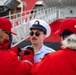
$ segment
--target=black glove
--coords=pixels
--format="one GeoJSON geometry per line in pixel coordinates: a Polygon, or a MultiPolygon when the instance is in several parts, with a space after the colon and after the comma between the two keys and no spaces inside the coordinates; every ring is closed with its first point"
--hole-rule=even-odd
{"type": "Polygon", "coordinates": [[[32,53],[30,52],[34,53],[34,49],[31,47],[27,47],[24,53],[24,55],[28,55],[32,53]]]}
{"type": "Polygon", "coordinates": [[[21,48],[18,48],[18,52],[21,52],[21,48]]]}
{"type": "Polygon", "coordinates": [[[21,48],[18,48],[18,56],[21,56],[22,52],[21,48]]]}

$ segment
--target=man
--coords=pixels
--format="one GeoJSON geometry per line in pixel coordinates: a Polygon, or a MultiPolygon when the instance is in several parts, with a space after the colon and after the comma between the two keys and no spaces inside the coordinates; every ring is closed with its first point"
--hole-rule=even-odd
{"type": "Polygon", "coordinates": [[[45,54],[56,51],[54,50],[53,49],[48,47],[43,44],[45,38],[49,36],[51,32],[50,27],[46,22],[40,19],[33,19],[35,20],[31,20],[29,24],[30,28],[30,40],[32,44],[33,50],[34,48],[34,54],[35,52],[34,57],[34,62],[40,62],[42,58],[43,58],[45,54]]]}
{"type": "Polygon", "coordinates": [[[36,64],[35,63],[32,69],[32,75],[76,75],[76,19],[66,19],[66,20],[62,22],[59,28],[59,30],[57,30],[55,34],[60,34],[62,41],[62,43],[63,47],[61,48],[64,48],[56,52],[50,54],[46,56],[46,58],[42,61],[36,64]]]}
{"type": "Polygon", "coordinates": [[[16,47],[14,47],[9,49],[10,42],[11,42],[9,38],[10,38],[11,34],[16,34],[12,32],[11,31],[12,25],[10,21],[9,20],[9,19],[1,17],[0,20],[0,75],[30,75],[30,71],[33,63],[34,61],[33,62],[34,58],[33,60],[34,54],[33,49],[29,47],[23,52],[20,60],[19,60],[17,55],[18,55],[21,50],[16,47]]]}

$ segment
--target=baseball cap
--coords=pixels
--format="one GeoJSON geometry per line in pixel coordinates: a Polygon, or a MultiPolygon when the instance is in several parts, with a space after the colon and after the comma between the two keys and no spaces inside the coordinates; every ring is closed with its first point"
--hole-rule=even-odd
{"type": "Polygon", "coordinates": [[[9,19],[5,18],[6,17],[1,17],[0,20],[0,29],[2,29],[12,34],[17,35],[17,34],[11,31],[12,27],[12,24],[9,19]]]}
{"type": "Polygon", "coordinates": [[[69,30],[74,33],[76,33],[76,19],[74,18],[70,18],[65,20],[60,24],[59,30],[56,31],[55,34],[60,34],[65,30],[69,30]]]}
{"type": "Polygon", "coordinates": [[[35,19],[31,20],[29,24],[30,30],[35,29],[33,28],[41,30],[46,33],[46,37],[48,37],[50,35],[51,31],[50,26],[44,21],[40,19],[35,19]]]}

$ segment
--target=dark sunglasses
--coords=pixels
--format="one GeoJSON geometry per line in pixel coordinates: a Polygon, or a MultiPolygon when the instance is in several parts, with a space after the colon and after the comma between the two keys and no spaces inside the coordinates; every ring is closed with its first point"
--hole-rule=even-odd
{"type": "Polygon", "coordinates": [[[34,33],[32,30],[30,33],[30,36],[33,36],[35,33],[35,36],[38,36],[42,33],[38,31],[34,33]]]}
{"type": "Polygon", "coordinates": [[[6,35],[7,33],[10,38],[11,36],[11,34],[9,32],[5,31],[6,35]]]}

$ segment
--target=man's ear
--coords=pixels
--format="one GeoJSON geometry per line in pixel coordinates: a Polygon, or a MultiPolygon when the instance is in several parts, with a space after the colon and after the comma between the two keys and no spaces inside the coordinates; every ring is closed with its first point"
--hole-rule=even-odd
{"type": "Polygon", "coordinates": [[[46,37],[46,35],[44,35],[44,40],[46,37]]]}

